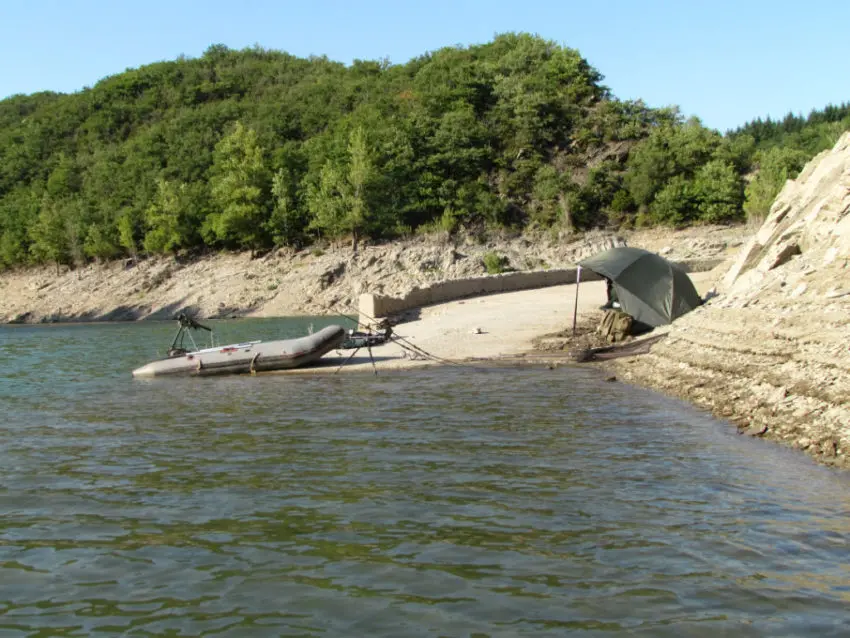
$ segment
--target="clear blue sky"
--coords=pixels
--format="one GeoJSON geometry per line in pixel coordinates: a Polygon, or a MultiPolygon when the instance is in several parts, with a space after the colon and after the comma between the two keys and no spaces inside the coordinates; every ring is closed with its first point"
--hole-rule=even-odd
{"type": "Polygon", "coordinates": [[[482,43],[505,31],[526,31],[576,49],[605,76],[604,83],[621,99],[643,98],[651,107],[678,104],[686,115],[698,115],[707,126],[727,130],[758,116],[782,117],[789,111],[806,114],[827,104],[850,101],[850,48],[847,43],[850,26],[850,0],[807,2],[784,0],[449,0],[299,0],[146,0],[140,3],[123,0],[0,0],[0,97],[44,90],[75,92],[104,77],[156,61],[200,56],[209,45],[219,43],[238,49],[255,45],[300,56],[321,55],[349,64],[353,59],[389,58],[395,64],[443,46],[482,43]]]}

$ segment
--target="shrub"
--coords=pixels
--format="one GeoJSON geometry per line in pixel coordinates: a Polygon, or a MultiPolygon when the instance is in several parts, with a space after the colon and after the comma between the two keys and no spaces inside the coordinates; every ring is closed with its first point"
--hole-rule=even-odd
{"type": "Polygon", "coordinates": [[[491,251],[487,253],[483,256],[483,263],[488,274],[497,274],[505,272],[509,267],[509,260],[507,257],[491,251]]]}

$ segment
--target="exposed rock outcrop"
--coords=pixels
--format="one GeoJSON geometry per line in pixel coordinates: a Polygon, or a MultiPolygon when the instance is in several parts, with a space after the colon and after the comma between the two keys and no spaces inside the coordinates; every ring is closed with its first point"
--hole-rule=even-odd
{"type": "Polygon", "coordinates": [[[668,337],[644,357],[616,362],[621,378],[658,388],[693,401],[736,423],[743,433],[770,438],[804,450],[826,463],[850,467],[850,133],[845,133],[832,150],[815,157],[794,182],[788,182],[775,201],[764,224],[740,252],[719,284],[720,295],[670,326],[668,337]]]}

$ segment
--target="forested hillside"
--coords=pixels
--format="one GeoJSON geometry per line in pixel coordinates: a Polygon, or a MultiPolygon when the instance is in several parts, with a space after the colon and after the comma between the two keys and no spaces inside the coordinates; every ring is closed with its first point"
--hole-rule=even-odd
{"type": "Polygon", "coordinates": [[[43,93],[0,100],[0,268],[43,262],[77,265],[91,259],[203,249],[263,249],[277,245],[300,245],[323,239],[391,238],[421,231],[484,227],[583,229],[597,226],[665,223],[722,222],[763,215],[778,186],[816,152],[831,145],[849,122],[847,105],[830,108],[779,132],[779,123],[756,121],[724,136],[692,120],[685,121],[675,108],[651,109],[641,102],[618,101],[579,52],[527,34],[505,34],[484,45],[440,49],[399,65],[363,60],[347,66],[321,58],[304,59],[258,48],[235,51],[219,45],[210,47],[202,57],[157,63],[120,73],[72,95],[43,93]],[[754,168],[760,171],[745,190],[745,178],[754,168]]]}
{"type": "Polygon", "coordinates": [[[810,159],[823,150],[832,148],[842,133],[850,129],[850,103],[844,103],[838,106],[829,105],[823,109],[813,111],[806,117],[789,113],[780,121],[756,119],[728,134],[743,139],[751,139],[754,146],[753,164],[757,171],[754,179],[748,184],[744,208],[747,215],[760,219],[765,217],[772,202],[787,179],[793,179],[810,159]]]}

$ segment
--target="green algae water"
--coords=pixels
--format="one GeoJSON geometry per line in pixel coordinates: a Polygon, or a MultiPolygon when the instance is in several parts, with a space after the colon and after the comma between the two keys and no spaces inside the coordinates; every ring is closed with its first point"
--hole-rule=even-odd
{"type": "MultiPolygon", "coordinates": [[[[850,636],[850,479],[771,444],[737,437],[729,426],[679,402],[642,390],[608,382],[593,368],[447,368],[367,374],[289,375],[133,380],[129,371],[160,355],[175,330],[171,323],[0,327],[0,635],[5,636],[749,636],[850,636]]],[[[303,335],[305,320],[219,322],[216,327],[224,341],[303,335]]]]}

